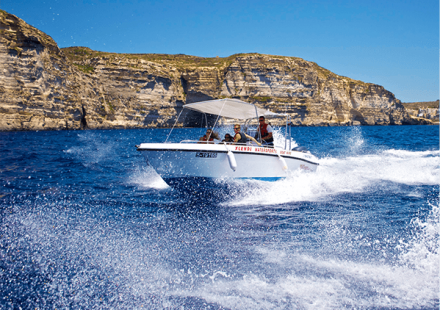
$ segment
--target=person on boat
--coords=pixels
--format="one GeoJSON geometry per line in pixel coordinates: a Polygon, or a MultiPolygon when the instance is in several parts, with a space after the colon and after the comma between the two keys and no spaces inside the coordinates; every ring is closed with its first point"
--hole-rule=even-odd
{"type": "Polygon", "coordinates": [[[245,133],[241,132],[241,127],[239,124],[235,124],[234,127],[235,136],[234,136],[233,140],[234,144],[240,143],[241,144],[245,144],[248,140],[245,133]]]}
{"type": "Polygon", "coordinates": [[[227,134],[226,132],[225,137],[222,141],[223,142],[230,143],[234,142],[234,140],[232,136],[228,133],[227,134]]]}
{"type": "Polygon", "coordinates": [[[274,144],[273,134],[273,130],[271,126],[265,122],[265,117],[260,115],[259,120],[259,125],[257,129],[257,133],[256,133],[255,137],[257,140],[260,136],[261,137],[261,141],[263,145],[273,146],[274,144]]]}
{"type": "Polygon", "coordinates": [[[214,139],[220,140],[217,133],[212,131],[213,130],[208,128],[205,135],[199,139],[199,143],[214,143],[214,139]]]}
{"type": "Polygon", "coordinates": [[[248,140],[250,140],[254,142],[259,146],[261,146],[261,143],[260,143],[252,137],[243,132],[239,131],[241,130],[241,126],[239,124],[235,124],[234,127],[235,135],[233,139],[233,144],[246,144],[248,140]]]}

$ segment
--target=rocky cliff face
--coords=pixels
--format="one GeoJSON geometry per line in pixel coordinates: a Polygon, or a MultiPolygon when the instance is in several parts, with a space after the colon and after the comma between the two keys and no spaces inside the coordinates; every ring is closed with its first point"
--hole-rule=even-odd
{"type": "Polygon", "coordinates": [[[77,81],[80,77],[79,73],[73,70],[64,55],[50,37],[38,30],[28,25],[13,15],[0,11],[0,130],[17,130],[26,129],[30,130],[68,128],[81,128],[81,121],[84,117],[81,103],[81,90],[77,81]]]}
{"type": "Polygon", "coordinates": [[[299,58],[258,55],[250,55],[237,58],[227,71],[225,81],[222,87],[222,95],[244,97],[256,102],[263,102],[266,107],[277,112],[286,112],[291,114],[294,118],[293,122],[298,125],[347,125],[358,124],[371,125],[402,124],[406,119],[405,111],[399,100],[395,98],[393,94],[386,90],[382,86],[360,82],[346,77],[339,76],[315,64],[299,58]]]}
{"type": "MultiPolygon", "coordinates": [[[[184,104],[208,99],[232,97],[248,101],[277,112],[289,113],[295,125],[317,126],[362,124],[367,125],[378,125],[414,123],[399,100],[381,86],[362,82],[339,76],[313,63],[299,58],[252,54],[239,54],[224,58],[205,58],[183,55],[137,54],[119,54],[99,52],[81,47],[73,47],[60,50],[52,38],[12,15],[0,10],[0,130],[22,130],[169,127],[174,123],[184,104]]],[[[189,122],[177,125],[194,125],[194,119],[188,118],[189,122]]]]}

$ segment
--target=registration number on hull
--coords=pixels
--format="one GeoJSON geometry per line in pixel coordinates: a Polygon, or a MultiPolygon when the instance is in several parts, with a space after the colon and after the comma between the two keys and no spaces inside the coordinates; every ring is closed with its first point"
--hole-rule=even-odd
{"type": "Polygon", "coordinates": [[[217,158],[218,153],[214,152],[197,152],[196,155],[196,157],[203,158],[217,158]]]}

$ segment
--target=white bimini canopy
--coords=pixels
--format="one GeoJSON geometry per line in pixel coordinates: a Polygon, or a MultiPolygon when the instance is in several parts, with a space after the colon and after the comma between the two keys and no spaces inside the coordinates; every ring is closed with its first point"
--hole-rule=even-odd
{"type": "Polygon", "coordinates": [[[258,116],[271,116],[284,115],[282,114],[278,114],[262,108],[258,108],[253,104],[249,103],[236,99],[218,99],[216,100],[203,101],[189,104],[183,106],[183,108],[186,108],[203,113],[218,115],[223,117],[230,118],[246,120],[246,119],[255,118],[258,116]]]}

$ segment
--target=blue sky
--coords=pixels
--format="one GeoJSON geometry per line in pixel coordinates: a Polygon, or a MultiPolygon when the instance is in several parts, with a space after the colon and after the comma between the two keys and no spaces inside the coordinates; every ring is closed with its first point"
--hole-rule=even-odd
{"type": "Polygon", "coordinates": [[[328,69],[337,74],[383,86],[404,102],[437,100],[439,96],[439,2],[430,0],[333,1],[296,0],[248,1],[210,1],[94,0],[67,1],[63,0],[0,0],[0,8],[15,15],[51,36],[60,47],[85,46],[95,50],[123,53],[152,53],[183,54],[207,57],[219,56],[223,57],[242,52],[256,52],[266,54],[300,57],[328,69]]]}

